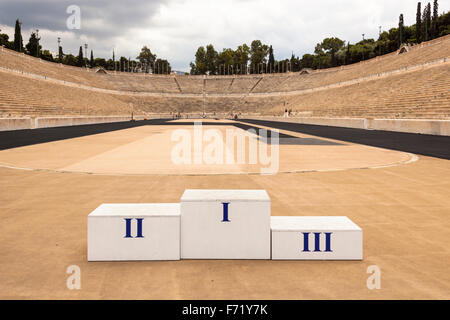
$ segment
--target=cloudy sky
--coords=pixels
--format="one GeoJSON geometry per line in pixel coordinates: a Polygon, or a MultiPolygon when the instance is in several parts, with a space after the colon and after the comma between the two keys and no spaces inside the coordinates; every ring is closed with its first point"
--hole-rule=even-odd
{"type": "MultiPolygon", "coordinates": [[[[290,56],[293,51],[298,56],[313,52],[317,42],[326,37],[335,36],[347,41],[356,42],[362,39],[362,33],[366,33],[366,38],[378,36],[378,25],[386,30],[397,25],[399,14],[404,13],[406,24],[415,24],[417,0],[258,0],[120,0],[0,0],[0,29],[12,38],[15,19],[19,18],[23,23],[23,35],[26,43],[32,30],[39,29],[43,46],[53,52],[57,50],[57,38],[61,36],[64,52],[77,54],[80,45],[86,43],[94,50],[95,57],[111,58],[113,48],[117,56],[123,56],[135,58],[143,45],[147,45],[159,57],[168,59],[176,70],[187,71],[198,46],[212,43],[218,51],[224,48],[234,48],[243,43],[250,44],[252,40],[259,39],[265,43],[273,45],[276,59],[282,59],[290,56]],[[67,28],[67,19],[72,15],[67,13],[67,8],[74,4],[81,9],[81,29],[71,30],[67,28]]],[[[450,10],[450,0],[439,0],[439,13],[450,10]]]]}

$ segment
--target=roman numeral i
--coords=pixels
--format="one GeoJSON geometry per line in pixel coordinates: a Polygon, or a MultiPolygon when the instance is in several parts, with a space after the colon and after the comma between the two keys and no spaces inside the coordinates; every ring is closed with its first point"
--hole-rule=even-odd
{"type": "Polygon", "coordinates": [[[223,218],[222,222],[231,222],[228,217],[228,215],[229,203],[222,203],[223,205],[223,218]]]}

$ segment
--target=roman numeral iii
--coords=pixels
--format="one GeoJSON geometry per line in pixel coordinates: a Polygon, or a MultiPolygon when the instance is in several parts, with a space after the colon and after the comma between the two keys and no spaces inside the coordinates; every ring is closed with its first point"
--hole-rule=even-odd
{"type": "MultiPolygon", "coordinates": [[[[315,232],[311,234],[315,235],[314,236],[314,250],[313,252],[332,252],[331,247],[331,237],[332,233],[331,232],[327,233],[323,233],[325,236],[325,250],[321,251],[320,246],[321,232],[315,232]]],[[[310,247],[310,232],[304,232],[303,235],[303,252],[311,252],[310,247]]]]}

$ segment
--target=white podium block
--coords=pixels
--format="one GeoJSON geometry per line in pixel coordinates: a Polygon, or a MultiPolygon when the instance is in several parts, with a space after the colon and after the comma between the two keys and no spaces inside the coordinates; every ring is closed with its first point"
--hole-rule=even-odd
{"type": "Polygon", "coordinates": [[[181,259],[270,259],[270,198],[265,190],[186,190],[181,199],[180,207],[181,213],[181,259]]]}
{"type": "Polygon", "coordinates": [[[102,204],[88,216],[88,261],[121,261],[144,260],[180,260],[180,204],[102,204]]]}
{"type": "Polygon", "coordinates": [[[272,241],[272,260],[362,260],[363,256],[363,236],[361,228],[346,217],[297,217],[271,217],[272,241]]]}

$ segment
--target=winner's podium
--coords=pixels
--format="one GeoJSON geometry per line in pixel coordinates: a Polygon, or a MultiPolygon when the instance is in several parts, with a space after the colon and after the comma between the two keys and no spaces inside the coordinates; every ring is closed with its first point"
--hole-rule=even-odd
{"type": "Polygon", "coordinates": [[[270,259],[270,250],[271,246],[270,239],[270,198],[265,190],[185,190],[180,202],[181,218],[181,259],[270,259]]]}
{"type": "Polygon", "coordinates": [[[291,216],[287,217],[271,216],[271,200],[265,190],[186,190],[182,196],[180,203],[170,204],[102,204],[88,216],[88,261],[168,260],[191,259],[233,259],[248,260],[253,259],[270,260],[363,260],[363,234],[362,229],[346,217],[321,217],[291,216]]]}

